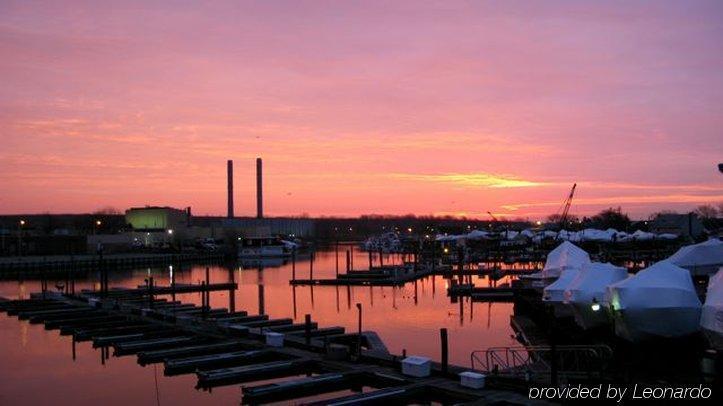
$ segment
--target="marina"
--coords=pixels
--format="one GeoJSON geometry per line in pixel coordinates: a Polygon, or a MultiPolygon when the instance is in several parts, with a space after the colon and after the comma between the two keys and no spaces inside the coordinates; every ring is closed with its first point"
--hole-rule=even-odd
{"type": "Polygon", "coordinates": [[[652,400],[690,403],[723,397],[723,165],[721,155],[723,2],[706,0],[598,2],[553,1],[339,2],[306,1],[114,2],[6,0],[0,3],[0,74],[4,77],[0,121],[0,405],[160,405],[394,405],[421,406],[534,405],[596,403],[625,405],[652,400]]]}
{"type": "MultiPolygon", "coordinates": [[[[404,359],[404,354],[427,355],[441,372],[446,358],[449,382],[443,384],[454,398],[471,400],[482,395],[454,394],[459,385],[456,375],[465,371],[483,371],[488,377],[488,389],[500,384],[493,396],[512,400],[529,379],[556,380],[621,379],[626,364],[624,360],[635,347],[621,342],[612,331],[598,328],[599,324],[575,326],[574,320],[589,320],[589,316],[540,312],[544,293],[523,276],[538,273],[533,270],[492,273],[486,266],[475,272],[454,273],[455,266],[439,267],[439,274],[428,272],[395,285],[315,284],[294,283],[293,275],[312,268],[317,275],[336,280],[337,249],[332,248],[304,258],[266,268],[221,267],[214,265],[186,268],[165,267],[130,272],[125,279],[114,278],[116,286],[104,288],[102,271],[75,282],[75,295],[53,282],[32,281],[0,283],[4,297],[17,297],[1,303],[9,316],[16,316],[33,326],[44,326],[47,335],[54,330],[72,340],[74,354],[85,342],[101,354],[102,365],[115,363],[109,358],[132,356],[145,368],[162,363],[165,376],[172,381],[196,372],[197,382],[190,387],[209,389],[241,384],[250,391],[242,391],[241,402],[253,403],[257,399],[283,399],[307,393],[314,402],[316,392],[341,385],[352,391],[338,398],[376,396],[396,398],[385,385],[403,389],[405,400],[430,390],[423,384],[409,382],[394,364],[404,359]],[[360,344],[366,359],[362,373],[357,365],[346,371],[326,364],[328,357],[353,357],[360,344]],[[425,327],[427,340],[408,340],[409,334],[422,338],[425,333],[403,320],[417,320],[416,313],[435,314],[438,325],[425,327]],[[267,333],[283,335],[283,347],[265,345],[267,333]],[[27,288],[47,286],[46,299],[27,288]],[[369,373],[395,376],[390,382],[370,377],[369,373]],[[251,377],[272,382],[260,385],[244,383],[251,377]],[[384,315],[390,310],[398,314],[392,323],[384,315]],[[445,330],[446,353],[438,332],[445,330]],[[557,360],[555,368],[549,363],[551,351],[557,360]],[[318,307],[315,302],[333,304],[318,307]],[[363,330],[359,328],[359,316],[363,322],[363,330]]],[[[705,346],[703,340],[686,341],[689,351],[672,358],[703,359],[705,346]]],[[[385,268],[350,272],[364,274],[384,273],[388,269],[413,267],[415,262],[395,264],[394,254],[386,254],[385,268]]],[[[694,383],[702,370],[689,362],[688,367],[675,371],[694,383]]],[[[652,379],[653,370],[638,367],[638,379],[652,379]]],[[[655,349],[669,352],[676,343],[658,342],[655,349]]],[[[370,256],[364,251],[355,251],[357,265],[370,256]]],[[[649,363],[647,352],[636,357],[636,363],[649,363]]],[[[563,263],[555,262],[560,269],[566,269],[563,263]]]]}

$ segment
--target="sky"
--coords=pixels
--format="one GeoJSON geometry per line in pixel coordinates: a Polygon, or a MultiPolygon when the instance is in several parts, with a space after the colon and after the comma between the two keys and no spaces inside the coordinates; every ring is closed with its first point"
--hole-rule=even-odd
{"type": "Polygon", "coordinates": [[[226,214],[226,159],[235,160],[236,215],[255,214],[255,157],[264,159],[265,215],[354,216],[364,214],[431,214],[486,218],[489,211],[500,217],[538,219],[557,212],[574,182],[578,185],[571,212],[581,216],[619,205],[635,219],[663,209],[685,211],[702,204],[723,202],[723,176],[716,167],[723,157],[723,2],[717,1],[405,1],[383,2],[368,1],[50,2],[0,0],[0,213],[84,213],[111,206],[118,209],[146,205],[191,206],[196,214],[226,214]]]}

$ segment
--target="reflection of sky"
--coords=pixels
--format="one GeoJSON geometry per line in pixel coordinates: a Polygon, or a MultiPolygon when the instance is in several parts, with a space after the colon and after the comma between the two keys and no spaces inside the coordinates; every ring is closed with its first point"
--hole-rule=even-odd
{"type": "Polygon", "coordinates": [[[200,6],[167,2],[48,4],[8,0],[0,3],[0,74],[4,78],[0,101],[0,180],[4,188],[0,212],[79,212],[110,205],[122,208],[146,203],[193,207],[198,214],[224,212],[225,159],[236,159],[237,213],[253,213],[253,157],[265,157],[267,211],[270,215],[307,213],[331,215],[371,213],[463,214],[484,217],[487,209],[498,215],[538,217],[555,211],[573,182],[580,183],[573,211],[579,214],[618,204],[638,217],[662,208],[682,210],[701,203],[723,200],[716,164],[720,158],[723,96],[722,3],[714,1],[538,2],[463,3],[375,2],[354,3],[222,2],[200,6]]]}
{"type": "MultiPolygon", "coordinates": [[[[322,327],[341,326],[356,332],[358,315],[355,304],[363,303],[363,329],[377,331],[391,351],[399,353],[404,349],[411,353],[417,353],[439,358],[439,328],[448,328],[450,333],[450,360],[467,366],[471,350],[513,344],[510,338],[512,331],[509,325],[512,303],[472,303],[468,300],[452,303],[446,292],[448,281],[440,276],[430,276],[400,287],[340,286],[298,286],[293,288],[288,284],[291,277],[291,262],[279,267],[248,269],[211,267],[211,282],[226,282],[233,279],[240,285],[234,297],[236,309],[256,313],[261,311],[273,318],[293,317],[296,323],[303,322],[305,314],[310,314],[322,327]]],[[[335,274],[335,251],[316,252],[314,267],[314,278],[333,278],[335,274]]],[[[111,286],[143,286],[148,271],[146,267],[135,271],[120,271],[110,276],[111,286]]],[[[205,280],[205,266],[180,265],[173,268],[176,283],[199,283],[205,280]]],[[[214,292],[211,297],[212,307],[230,307],[228,292],[214,292]]],[[[165,285],[170,283],[168,266],[151,270],[157,284],[165,285]]],[[[18,282],[2,281],[0,285],[0,296],[12,297],[17,291],[18,282]]],[[[297,278],[308,278],[309,260],[296,262],[297,278]]],[[[177,295],[177,300],[200,303],[200,293],[177,295]]],[[[368,265],[367,253],[356,250],[355,254],[357,267],[368,265]]],[[[76,289],[82,289],[97,284],[93,279],[76,282],[76,289]]],[[[39,281],[25,281],[28,290],[39,291],[39,281]]],[[[472,277],[478,286],[489,286],[486,278],[472,277]]],[[[508,282],[507,278],[502,278],[497,284],[508,282]]],[[[390,264],[393,260],[387,257],[384,262],[390,264]]],[[[339,255],[345,255],[342,248],[339,255]]]]}

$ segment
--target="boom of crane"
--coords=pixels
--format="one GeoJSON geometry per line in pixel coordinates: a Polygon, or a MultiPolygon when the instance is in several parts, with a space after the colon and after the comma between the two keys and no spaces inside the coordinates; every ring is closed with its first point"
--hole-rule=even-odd
{"type": "Polygon", "coordinates": [[[570,208],[574,195],[576,188],[576,182],[572,187],[568,196],[564,204],[564,208],[560,218],[560,222],[559,226],[561,230],[563,229],[567,221],[568,215],[570,208]]]}

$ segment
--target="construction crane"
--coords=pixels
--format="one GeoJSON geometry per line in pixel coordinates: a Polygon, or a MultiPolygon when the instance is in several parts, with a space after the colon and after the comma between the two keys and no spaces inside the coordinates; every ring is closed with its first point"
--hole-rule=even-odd
{"type": "Polygon", "coordinates": [[[487,211],[487,214],[492,218],[494,222],[498,222],[499,220],[489,211],[487,211]]]}
{"type": "Polygon", "coordinates": [[[574,193],[576,189],[576,182],[572,187],[568,196],[564,203],[563,209],[562,213],[560,217],[560,221],[559,226],[561,230],[563,229],[567,220],[569,211],[574,195],[574,193]]]}

